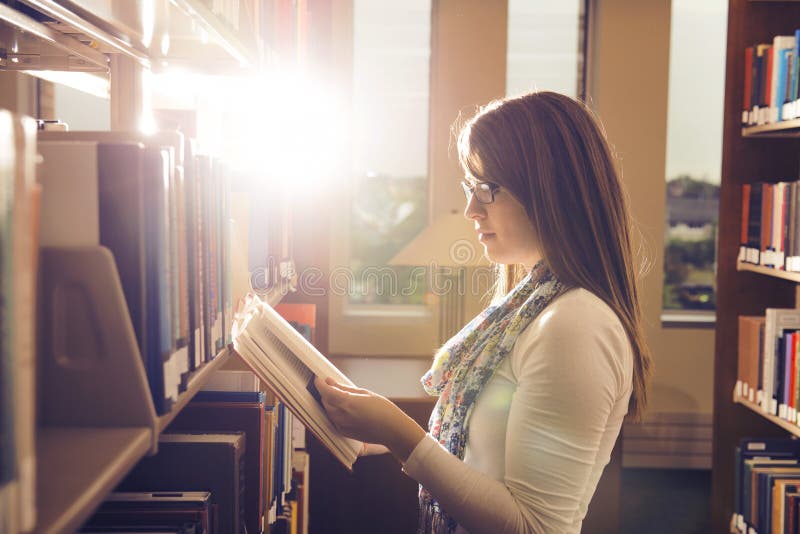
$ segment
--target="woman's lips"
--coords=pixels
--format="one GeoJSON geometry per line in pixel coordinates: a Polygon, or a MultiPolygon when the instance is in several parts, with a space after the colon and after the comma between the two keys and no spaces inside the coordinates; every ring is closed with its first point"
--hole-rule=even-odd
{"type": "Polygon", "coordinates": [[[492,239],[496,236],[495,235],[494,233],[486,232],[479,232],[478,239],[480,242],[484,242],[488,240],[492,239]]]}

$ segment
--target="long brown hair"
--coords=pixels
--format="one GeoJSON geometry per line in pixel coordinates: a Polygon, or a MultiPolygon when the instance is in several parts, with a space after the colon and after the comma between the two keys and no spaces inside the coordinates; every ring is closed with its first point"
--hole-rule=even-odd
{"type": "MultiPolygon", "coordinates": [[[[634,357],[633,388],[629,406],[629,417],[639,419],[646,405],[646,388],[651,366],[651,355],[643,334],[631,239],[632,223],[625,193],[602,126],[587,106],[566,96],[550,92],[535,92],[521,96],[493,102],[482,108],[461,130],[458,141],[459,160],[466,171],[475,178],[503,186],[523,205],[536,231],[541,253],[551,270],[568,286],[585,288],[606,302],[618,316],[632,345],[634,357]]],[[[515,286],[525,273],[522,265],[500,265],[495,290],[502,295],[515,286]]]]}

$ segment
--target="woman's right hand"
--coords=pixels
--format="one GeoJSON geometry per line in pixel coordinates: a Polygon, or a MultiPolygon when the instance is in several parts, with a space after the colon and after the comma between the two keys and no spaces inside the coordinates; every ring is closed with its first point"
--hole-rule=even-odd
{"type": "Polygon", "coordinates": [[[359,453],[359,457],[385,454],[391,451],[385,446],[380,444],[367,443],[363,443],[362,449],[359,453]]]}

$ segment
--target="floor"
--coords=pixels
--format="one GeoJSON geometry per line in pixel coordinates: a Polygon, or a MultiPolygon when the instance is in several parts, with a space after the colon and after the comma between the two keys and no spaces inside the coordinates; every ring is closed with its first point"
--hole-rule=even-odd
{"type": "Polygon", "coordinates": [[[704,534],[710,531],[710,506],[711,472],[696,470],[628,469],[623,469],[622,478],[622,495],[621,534],[637,534],[645,532],[649,534],[704,534]]]}

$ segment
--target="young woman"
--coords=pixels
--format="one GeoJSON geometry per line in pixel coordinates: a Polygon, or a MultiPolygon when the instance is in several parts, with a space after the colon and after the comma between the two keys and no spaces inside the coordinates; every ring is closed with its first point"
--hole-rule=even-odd
{"type": "Polygon", "coordinates": [[[420,483],[420,532],[529,533],[579,532],[590,501],[617,438],[625,415],[639,416],[645,406],[650,357],[642,332],[626,198],[604,132],[585,105],[552,92],[538,92],[489,104],[465,125],[458,140],[459,158],[465,172],[466,218],[472,222],[488,257],[500,267],[497,294],[493,303],[439,350],[422,383],[429,394],[439,396],[427,433],[389,400],[367,390],[346,387],[329,379],[315,381],[328,414],[342,433],[367,443],[364,454],[391,451],[403,465],[403,470],[420,483]]]}

